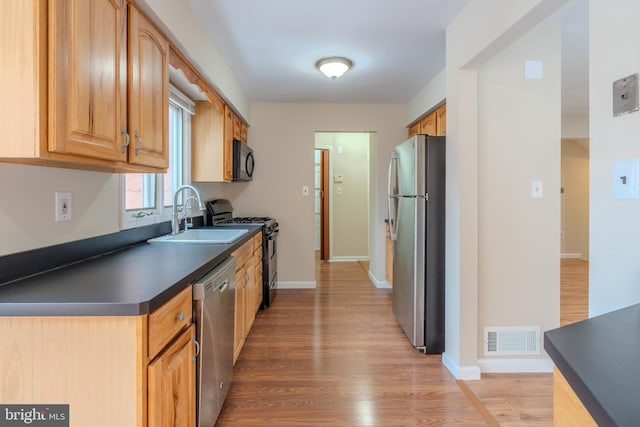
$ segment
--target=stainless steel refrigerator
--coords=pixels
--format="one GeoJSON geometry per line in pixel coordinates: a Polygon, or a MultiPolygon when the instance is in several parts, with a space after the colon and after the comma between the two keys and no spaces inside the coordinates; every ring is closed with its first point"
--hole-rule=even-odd
{"type": "Polygon", "coordinates": [[[390,234],[393,241],[393,311],[397,320],[413,345],[427,353],[440,353],[444,352],[445,275],[445,138],[422,135],[416,135],[393,149],[389,165],[388,193],[390,234]]]}

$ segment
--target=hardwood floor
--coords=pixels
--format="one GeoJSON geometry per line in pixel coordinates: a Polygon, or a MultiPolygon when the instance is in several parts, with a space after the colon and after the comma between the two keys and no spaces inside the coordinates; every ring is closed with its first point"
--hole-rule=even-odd
{"type": "Polygon", "coordinates": [[[588,318],[589,278],[589,262],[581,259],[563,259],[561,263],[561,291],[560,300],[561,314],[560,323],[562,326],[588,318]]]}
{"type": "Polygon", "coordinates": [[[440,356],[427,356],[412,348],[390,311],[391,294],[389,289],[377,289],[373,287],[359,262],[347,263],[322,263],[317,274],[317,290],[279,290],[273,306],[259,315],[236,364],[234,382],[216,426],[406,426],[421,425],[482,426],[488,425],[461,390],[453,377],[442,364],[440,356]]]}
{"type": "MultiPolygon", "coordinates": [[[[441,362],[440,356],[427,356],[412,348],[391,314],[391,290],[374,288],[368,279],[364,263],[331,263],[321,262],[316,271],[317,289],[301,290],[279,290],[274,305],[259,314],[235,368],[234,382],[216,426],[403,426],[426,425],[477,426],[552,426],[552,390],[550,374],[484,374],[479,381],[457,382],[441,362]]],[[[571,309],[574,321],[581,314],[583,299],[571,309]]],[[[573,271],[577,285],[589,263],[573,271]]],[[[565,271],[563,259],[563,284],[571,271],[565,271]]]]}

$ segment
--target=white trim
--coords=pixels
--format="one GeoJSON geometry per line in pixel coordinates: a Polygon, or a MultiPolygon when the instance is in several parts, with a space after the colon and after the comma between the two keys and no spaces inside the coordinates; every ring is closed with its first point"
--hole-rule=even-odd
{"type": "Polygon", "coordinates": [[[478,362],[481,372],[486,373],[549,373],[553,372],[554,364],[550,358],[519,358],[517,359],[479,359],[478,362]]]}
{"type": "Polygon", "coordinates": [[[561,258],[566,259],[582,259],[582,254],[580,253],[561,253],[561,258]]]}
{"type": "Polygon", "coordinates": [[[334,256],[336,257],[332,257],[327,261],[330,262],[352,262],[365,261],[369,261],[369,257],[367,256],[334,256]]]}
{"type": "Polygon", "coordinates": [[[170,102],[175,104],[190,114],[195,116],[195,102],[173,85],[170,82],[169,86],[170,96],[170,102]]]}
{"type": "Polygon", "coordinates": [[[446,352],[442,354],[442,362],[445,367],[451,372],[456,379],[465,380],[479,380],[481,377],[481,371],[479,366],[473,366],[461,367],[449,357],[446,352]]]}
{"type": "Polygon", "coordinates": [[[375,277],[371,271],[368,271],[368,274],[369,278],[373,284],[376,288],[392,288],[392,286],[385,280],[379,280],[375,277]]]}
{"type": "Polygon", "coordinates": [[[283,282],[279,281],[277,285],[278,290],[279,289],[315,289],[316,287],[316,281],[306,282],[283,282]]]}

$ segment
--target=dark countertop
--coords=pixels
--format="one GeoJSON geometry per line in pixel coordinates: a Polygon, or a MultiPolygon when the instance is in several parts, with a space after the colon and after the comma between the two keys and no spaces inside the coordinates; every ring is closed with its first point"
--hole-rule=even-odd
{"type": "Polygon", "coordinates": [[[544,336],[544,348],[599,426],[637,426],[640,419],[640,372],[637,365],[640,358],[640,303],[629,307],[546,332],[544,336]]]}
{"type": "Polygon", "coordinates": [[[123,316],[147,314],[159,307],[191,283],[205,274],[223,261],[233,251],[261,230],[261,226],[243,225],[251,231],[232,244],[146,243],[142,243],[131,247],[0,286],[0,316],[123,316]]]}

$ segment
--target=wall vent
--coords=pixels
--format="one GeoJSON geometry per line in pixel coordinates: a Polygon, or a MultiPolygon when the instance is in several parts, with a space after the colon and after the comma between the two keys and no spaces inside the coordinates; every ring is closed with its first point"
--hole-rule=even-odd
{"type": "Polygon", "coordinates": [[[484,346],[484,356],[510,355],[540,355],[540,326],[534,327],[485,327],[483,336],[484,346]]]}

